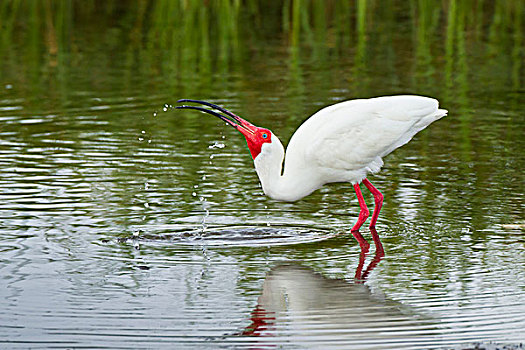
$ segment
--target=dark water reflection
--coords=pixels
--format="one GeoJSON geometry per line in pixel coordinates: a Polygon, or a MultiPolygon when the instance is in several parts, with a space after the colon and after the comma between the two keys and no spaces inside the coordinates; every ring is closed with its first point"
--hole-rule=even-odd
{"type": "Polygon", "coordinates": [[[523,231],[524,67],[523,2],[450,1],[434,6],[428,1],[210,2],[205,5],[170,1],[4,1],[0,7],[0,305],[0,348],[267,348],[385,348],[459,348],[478,341],[515,344],[525,341],[525,249],[523,231]],[[264,198],[243,140],[212,117],[175,111],[170,106],[179,98],[200,98],[224,105],[257,124],[269,127],[285,142],[305,118],[323,106],[345,99],[397,93],[413,93],[436,96],[451,113],[386,159],[384,170],[372,181],[386,196],[378,227],[385,254],[375,247],[371,231],[360,232],[372,247],[348,233],[360,209],[349,185],[329,185],[297,203],[280,203],[264,198]]]}

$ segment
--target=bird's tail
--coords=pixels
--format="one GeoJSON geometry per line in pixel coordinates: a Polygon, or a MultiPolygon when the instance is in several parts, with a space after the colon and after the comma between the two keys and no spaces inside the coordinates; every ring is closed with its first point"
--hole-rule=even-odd
{"type": "Polygon", "coordinates": [[[414,129],[414,133],[410,136],[409,141],[415,133],[416,133],[427,127],[427,126],[435,121],[444,117],[447,115],[448,111],[444,109],[436,109],[435,111],[429,114],[422,118],[415,124],[414,129]]]}
{"type": "Polygon", "coordinates": [[[436,120],[441,118],[447,116],[448,112],[448,110],[444,109],[438,109],[435,113],[434,115],[435,119],[436,120]]]}

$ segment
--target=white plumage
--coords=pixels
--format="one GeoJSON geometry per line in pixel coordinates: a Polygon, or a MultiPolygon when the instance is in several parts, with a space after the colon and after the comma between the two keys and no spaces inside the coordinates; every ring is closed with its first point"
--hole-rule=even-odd
{"type": "Polygon", "coordinates": [[[362,183],[374,194],[375,208],[370,227],[374,227],[383,202],[383,196],[366,178],[369,173],[377,173],[383,165],[383,158],[394,150],[410,141],[414,135],[436,120],[446,115],[447,111],[439,108],[437,99],[412,95],[400,95],[345,101],[322,109],[313,115],[300,126],[291,138],[286,151],[286,156],[281,142],[270,130],[255,126],[224,108],[207,102],[196,100],[179,100],[179,102],[199,103],[220,111],[227,115],[220,114],[212,110],[193,106],[180,106],[176,108],[196,109],[217,116],[242,133],[246,138],[264,193],[274,199],[284,201],[295,201],[308,195],[325,184],[335,182],[349,182],[353,184],[361,208],[359,218],[351,231],[357,231],[368,217],[369,213],[358,184],[362,183]]]}
{"type": "Polygon", "coordinates": [[[280,141],[263,145],[260,160],[255,160],[256,168],[262,183],[265,194],[274,199],[288,201],[295,201],[309,194],[327,183],[340,182],[360,183],[370,173],[377,173],[383,164],[383,158],[397,148],[405,144],[417,133],[434,121],[446,115],[447,111],[438,108],[438,100],[420,96],[388,96],[374,98],[345,101],[322,109],[313,115],[300,126],[291,138],[287,148],[283,175],[280,177],[284,150],[280,141]]]}

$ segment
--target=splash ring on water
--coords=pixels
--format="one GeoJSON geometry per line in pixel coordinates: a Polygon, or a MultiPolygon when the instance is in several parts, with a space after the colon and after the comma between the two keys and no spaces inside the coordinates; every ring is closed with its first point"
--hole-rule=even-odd
{"type": "Polygon", "coordinates": [[[166,241],[177,245],[188,246],[205,245],[209,247],[227,248],[244,246],[249,247],[287,245],[302,244],[323,241],[337,236],[342,234],[331,229],[307,226],[291,225],[274,226],[237,225],[235,226],[219,226],[215,227],[211,226],[205,229],[199,228],[178,231],[162,234],[143,234],[138,237],[139,240],[152,242],[166,241]]]}

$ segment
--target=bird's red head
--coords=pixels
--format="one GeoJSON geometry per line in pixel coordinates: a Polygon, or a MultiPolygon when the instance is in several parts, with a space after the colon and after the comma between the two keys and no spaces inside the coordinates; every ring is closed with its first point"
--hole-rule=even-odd
{"type": "Polygon", "coordinates": [[[238,121],[242,120],[242,124],[235,127],[239,132],[245,136],[247,143],[249,149],[253,159],[254,159],[261,153],[263,144],[266,143],[271,143],[272,134],[270,130],[263,128],[255,126],[241,118],[240,117],[238,121]]]}
{"type": "Polygon", "coordinates": [[[186,102],[199,103],[205,105],[222,112],[228,116],[226,116],[218,113],[212,110],[200,107],[192,106],[186,106],[186,105],[175,107],[181,109],[194,109],[211,114],[221,119],[236,129],[246,137],[247,144],[253,159],[255,159],[261,152],[263,143],[272,143],[272,134],[270,130],[258,127],[245,120],[231,112],[217,105],[202,101],[196,100],[183,99],[177,102],[186,102]]]}

